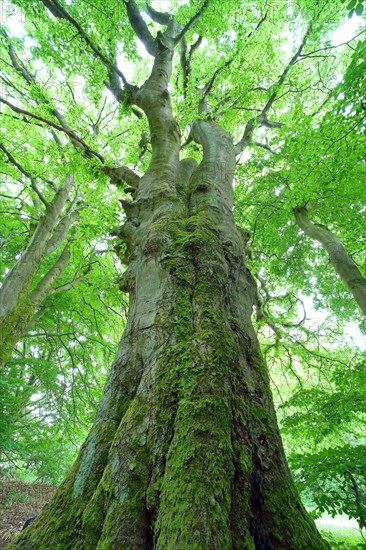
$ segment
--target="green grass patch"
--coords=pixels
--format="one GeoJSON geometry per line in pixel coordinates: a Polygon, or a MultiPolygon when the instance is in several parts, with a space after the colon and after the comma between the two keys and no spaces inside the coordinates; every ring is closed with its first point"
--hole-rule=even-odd
{"type": "Polygon", "coordinates": [[[366,550],[366,541],[362,537],[360,532],[357,528],[349,526],[343,526],[331,524],[322,524],[317,526],[322,535],[330,544],[332,549],[349,549],[366,550]]]}

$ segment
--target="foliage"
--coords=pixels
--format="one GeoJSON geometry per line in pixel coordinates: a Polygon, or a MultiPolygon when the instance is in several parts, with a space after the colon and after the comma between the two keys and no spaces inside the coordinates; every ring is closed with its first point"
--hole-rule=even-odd
{"type": "MultiPolygon", "coordinates": [[[[365,421],[363,390],[365,384],[363,359],[356,343],[344,339],[349,330],[365,335],[366,327],[348,290],[334,274],[325,251],[300,231],[292,209],[306,203],[315,222],[327,225],[338,237],[364,274],[366,266],[364,217],[365,133],[365,33],[361,30],[363,2],[282,2],[267,6],[266,2],[230,3],[212,0],[185,38],[190,49],[202,34],[205,38],[192,55],[186,83],[178,58],[174,65],[171,100],[185,139],[189,137],[189,126],[205,100],[209,105],[209,114],[238,140],[252,124],[253,129],[237,165],[235,188],[235,214],[238,225],[248,232],[248,263],[258,283],[257,326],[275,387],[284,402],[278,410],[290,461],[299,486],[319,511],[343,512],[359,520],[360,513],[348,473],[355,477],[362,493],[365,489],[364,442],[361,431],[365,421]],[[334,40],[334,33],[346,22],[348,13],[360,26],[348,40],[334,40]],[[303,51],[296,57],[301,41],[307,36],[303,51]]],[[[60,480],[90,425],[124,320],[125,299],[115,284],[122,265],[112,255],[116,239],[111,236],[124,217],[117,201],[123,191],[111,187],[100,166],[125,164],[141,172],[149,165],[151,146],[142,139],[148,128],[146,120],[133,113],[126,94],[121,102],[114,101],[109,64],[101,61],[100,52],[110,62],[116,60],[133,84],[141,84],[149,73],[150,60],[142,57],[122,4],[108,1],[94,5],[80,0],[61,4],[86,30],[90,43],[66,20],[49,13],[42,2],[17,0],[4,26],[15,53],[18,68],[12,63],[8,39],[1,43],[1,57],[5,60],[2,84],[6,100],[18,107],[64,128],[56,111],[63,115],[74,138],[78,137],[88,146],[77,147],[67,133],[4,106],[1,139],[28,173],[36,177],[39,189],[47,199],[53,194],[49,181],[61,182],[68,172],[74,173],[80,205],[80,220],[72,245],[72,258],[57,285],[62,286],[82,274],[86,276],[71,289],[49,296],[38,318],[0,374],[1,395],[0,444],[3,473],[27,470],[38,479],[54,482],[60,480]],[[32,75],[31,81],[23,76],[25,70],[32,75]],[[98,56],[89,43],[98,45],[98,56]]],[[[34,188],[19,169],[2,156],[2,275],[6,275],[31,238],[34,225],[42,214],[34,188]]],[[[195,0],[170,6],[183,24],[202,7],[202,2],[195,0]]],[[[198,157],[197,147],[187,139],[183,155],[198,157]]],[[[36,282],[46,273],[52,258],[43,261],[36,282]]],[[[150,30],[155,33],[157,25],[147,19],[150,30]]]]}

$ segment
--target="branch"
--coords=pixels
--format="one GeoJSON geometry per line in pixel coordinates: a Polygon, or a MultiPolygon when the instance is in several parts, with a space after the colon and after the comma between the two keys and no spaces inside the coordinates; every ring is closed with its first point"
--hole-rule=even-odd
{"type": "Polygon", "coordinates": [[[32,83],[34,82],[34,78],[27,70],[23,65],[23,64],[18,63],[17,56],[15,52],[12,44],[7,33],[6,32],[4,28],[2,28],[1,31],[7,42],[9,55],[10,58],[14,68],[19,72],[28,83],[32,83]]]}
{"type": "Polygon", "coordinates": [[[294,214],[298,225],[308,237],[321,243],[324,247],[328,255],[330,262],[345,285],[352,294],[356,302],[366,316],[366,280],[362,275],[352,258],[347,252],[343,245],[336,235],[325,226],[313,222],[309,219],[306,206],[302,205],[293,209],[294,214]]]}
{"type": "Polygon", "coordinates": [[[184,97],[186,97],[186,92],[188,85],[188,79],[191,72],[191,65],[192,57],[194,52],[200,45],[202,41],[203,37],[199,36],[198,38],[190,48],[189,53],[187,59],[187,43],[185,37],[182,38],[181,43],[181,50],[180,61],[183,74],[183,87],[184,97]]]}
{"type": "Polygon", "coordinates": [[[5,154],[9,161],[10,162],[25,176],[30,180],[31,184],[31,186],[34,190],[39,198],[46,207],[50,204],[48,202],[45,198],[40,190],[39,190],[34,178],[22,167],[5,147],[1,142],[0,144],[0,148],[5,154]]]}
{"type": "MultiPolygon", "coordinates": [[[[364,30],[359,33],[349,40],[333,46],[331,46],[320,48],[316,50],[303,54],[300,55],[301,58],[307,58],[305,57],[313,56],[313,54],[331,49],[335,49],[340,47],[344,45],[347,45],[358,37],[366,32],[366,30],[364,30]]],[[[300,60],[297,61],[301,61],[301,59],[300,60]]]]}
{"type": "Polygon", "coordinates": [[[348,470],[347,469],[344,473],[349,475],[352,484],[352,488],[355,495],[355,498],[359,514],[360,524],[361,522],[361,528],[366,529],[366,517],[364,511],[364,505],[362,501],[362,497],[360,493],[359,487],[355,478],[352,473],[348,470]]]}
{"type": "Polygon", "coordinates": [[[132,27],[135,32],[137,36],[143,43],[148,53],[154,57],[155,57],[156,53],[156,43],[140,13],[140,12],[134,0],[123,0],[126,6],[128,18],[132,27]]]}
{"type": "Polygon", "coordinates": [[[47,243],[45,250],[45,255],[48,255],[58,248],[65,239],[69,229],[75,222],[79,220],[79,214],[77,211],[73,211],[62,218],[57,225],[53,234],[47,243]]]}
{"type": "Polygon", "coordinates": [[[178,44],[194,24],[196,21],[202,14],[204,10],[208,5],[210,1],[211,0],[204,0],[204,1],[201,8],[190,20],[184,27],[180,33],[179,33],[175,39],[175,44],[178,44]]]}
{"type": "Polygon", "coordinates": [[[76,277],[67,283],[51,289],[48,295],[49,296],[53,295],[57,293],[72,289],[79,282],[83,280],[84,280],[87,275],[91,271],[93,262],[91,262],[84,271],[84,272],[81,276],[76,277]]]}
{"type": "Polygon", "coordinates": [[[247,39],[251,37],[254,31],[255,32],[256,32],[264,22],[266,20],[268,13],[268,8],[265,14],[252,31],[247,35],[247,39]]]}
{"type": "Polygon", "coordinates": [[[167,12],[161,12],[157,11],[153,8],[147,3],[146,8],[146,10],[149,16],[153,21],[162,25],[168,25],[173,16],[167,12]]]}
{"type": "Polygon", "coordinates": [[[132,170],[126,166],[117,167],[107,166],[105,165],[101,167],[101,171],[111,178],[110,179],[112,184],[118,185],[122,182],[126,183],[133,188],[137,187],[140,180],[140,177],[132,170]]]}
{"type": "Polygon", "coordinates": [[[210,92],[214,84],[216,78],[218,74],[232,63],[232,59],[231,59],[227,61],[226,61],[224,65],[223,65],[217,69],[216,70],[213,75],[209,81],[204,87],[202,91],[203,91],[204,97],[208,95],[210,92]]]}
{"type": "Polygon", "coordinates": [[[105,66],[116,73],[121,78],[125,85],[129,85],[123,73],[119,70],[115,64],[115,61],[110,61],[102,52],[100,47],[95,45],[91,40],[87,32],[85,32],[78,22],[55,0],[41,0],[48,10],[57,18],[61,18],[66,20],[72,24],[77,30],[79,34],[85,41],[89,46],[95,54],[101,60],[105,66]]]}
{"type": "MultiPolygon", "coordinates": [[[[304,47],[311,32],[312,28],[312,20],[309,24],[302,41],[298,49],[288,64],[285,68],[278,81],[276,87],[279,88],[284,82],[287,75],[291,68],[296,62],[298,58],[299,58],[304,47]]],[[[277,96],[277,91],[274,91],[267,102],[267,103],[262,111],[261,115],[265,118],[267,113],[271,107],[275,100],[277,96]]]]}
{"type": "Polygon", "coordinates": [[[58,259],[55,263],[39,282],[35,289],[31,292],[30,299],[35,307],[42,303],[49,294],[53,283],[60,275],[65,268],[71,256],[69,245],[69,242],[64,248],[61,254],[58,259]]]}
{"type": "MultiPolygon", "coordinates": [[[[2,30],[2,33],[7,40],[9,57],[15,70],[20,73],[27,83],[33,85],[38,85],[38,84],[34,76],[30,74],[26,68],[23,63],[18,63],[17,56],[15,52],[14,48],[5,30],[2,30]]],[[[68,131],[74,134],[74,133],[68,125],[64,116],[61,112],[51,106],[51,102],[48,98],[44,97],[44,103],[50,107],[50,111],[57,119],[60,123],[63,128],[68,131]]],[[[81,148],[87,151],[80,142],[76,141],[73,137],[70,137],[72,144],[77,148],[81,148]]],[[[35,99],[35,103],[39,104],[39,100],[35,99]]]]}
{"type": "Polygon", "coordinates": [[[0,102],[10,107],[14,112],[28,116],[44,123],[62,132],[66,133],[69,137],[78,142],[91,154],[95,156],[104,164],[105,159],[98,153],[92,150],[83,140],[76,136],[73,132],[62,127],[49,120],[39,116],[35,114],[25,110],[17,107],[10,103],[6,100],[0,97],[0,102]]]}
{"type": "Polygon", "coordinates": [[[278,89],[283,83],[290,69],[296,62],[300,56],[312,29],[312,21],[311,21],[306,31],[300,46],[283,71],[276,85],[276,90],[271,95],[267,102],[258,116],[251,119],[247,123],[242,137],[239,142],[235,146],[235,151],[238,156],[241,153],[243,149],[249,145],[252,139],[255,127],[256,124],[270,128],[278,128],[284,125],[281,123],[269,121],[267,117],[267,113],[272,106],[278,95],[278,89]]]}
{"type": "Polygon", "coordinates": [[[254,146],[255,145],[262,148],[266,149],[268,151],[273,154],[276,154],[276,152],[267,144],[262,143],[258,142],[254,142],[254,146]]]}

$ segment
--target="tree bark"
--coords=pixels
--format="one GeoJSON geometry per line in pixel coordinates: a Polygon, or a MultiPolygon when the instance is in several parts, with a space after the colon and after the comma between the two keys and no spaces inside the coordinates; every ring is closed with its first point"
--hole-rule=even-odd
{"type": "Polygon", "coordinates": [[[324,247],[328,254],[329,260],[345,285],[352,294],[361,311],[366,315],[366,280],[362,275],[351,257],[347,252],[338,238],[327,228],[318,224],[314,223],[309,219],[306,208],[302,206],[294,208],[294,215],[299,226],[308,237],[321,243],[324,247]]]}
{"type": "Polygon", "coordinates": [[[244,246],[232,214],[232,181],[235,165],[235,155],[231,136],[213,122],[197,121],[192,126],[192,138],[203,147],[203,161],[198,167],[193,159],[178,160],[179,133],[168,106],[151,97],[160,93],[151,79],[151,86],[139,100],[148,112],[154,152],[148,172],[141,178],[123,230],[132,259],[122,283],[130,293],[128,322],[107,382],[94,425],[69,475],[41,516],[7,548],[14,550],[69,549],[95,550],[128,549],[186,550],[273,549],[303,550],[328,548],[301,504],[287,466],[277,426],[267,372],[251,322],[251,316],[255,290],[253,279],[245,265],[244,246]]]}
{"type": "Polygon", "coordinates": [[[70,212],[62,217],[62,213],[69,195],[73,179],[69,176],[65,183],[59,187],[51,202],[47,204],[44,214],[39,220],[33,235],[27,247],[12,269],[6,276],[0,289],[0,367],[4,365],[11,355],[17,343],[27,330],[42,301],[46,298],[51,289],[52,284],[64,269],[70,257],[68,246],[65,246],[59,258],[39,283],[36,288],[32,289],[35,278],[43,259],[58,248],[66,239],[68,230],[78,217],[76,212],[70,212]]]}
{"type": "Polygon", "coordinates": [[[255,285],[246,265],[241,234],[234,224],[232,183],[235,166],[235,150],[231,136],[213,122],[198,120],[192,124],[192,138],[203,148],[203,160],[198,166],[194,159],[179,159],[180,133],[171,109],[168,88],[177,29],[170,19],[167,31],[153,42],[133,0],[128,0],[127,7],[132,26],[155,58],[151,75],[132,100],[144,110],[149,122],[152,152],[149,168],[133,190],[134,200],[125,206],[127,219],[120,232],[127,246],[130,262],[121,285],[130,295],[128,321],[114,362],[111,368],[94,424],[69,474],[39,518],[9,546],[9,550],[110,550],[114,549],[139,550],[319,550],[327,548],[302,505],[288,469],[276,421],[268,374],[251,321],[255,285]]]}

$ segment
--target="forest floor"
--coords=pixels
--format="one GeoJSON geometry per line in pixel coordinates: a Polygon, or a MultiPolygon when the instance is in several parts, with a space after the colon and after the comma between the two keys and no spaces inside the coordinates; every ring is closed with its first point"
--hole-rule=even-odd
{"type": "Polygon", "coordinates": [[[26,520],[39,514],[43,506],[51,497],[54,493],[57,487],[52,485],[44,484],[27,483],[19,481],[4,481],[0,480],[0,550],[4,549],[9,542],[18,534],[26,520]]]}
{"type": "MultiPolygon", "coordinates": [[[[18,481],[4,481],[0,480],[0,550],[3,550],[6,546],[20,531],[25,521],[31,517],[38,516],[42,508],[50,499],[54,493],[57,487],[49,484],[29,483],[18,481]]],[[[352,523],[346,518],[340,517],[337,519],[325,517],[317,521],[318,527],[331,543],[332,548],[344,548],[342,549],[364,548],[363,541],[359,532],[352,523]]]]}

